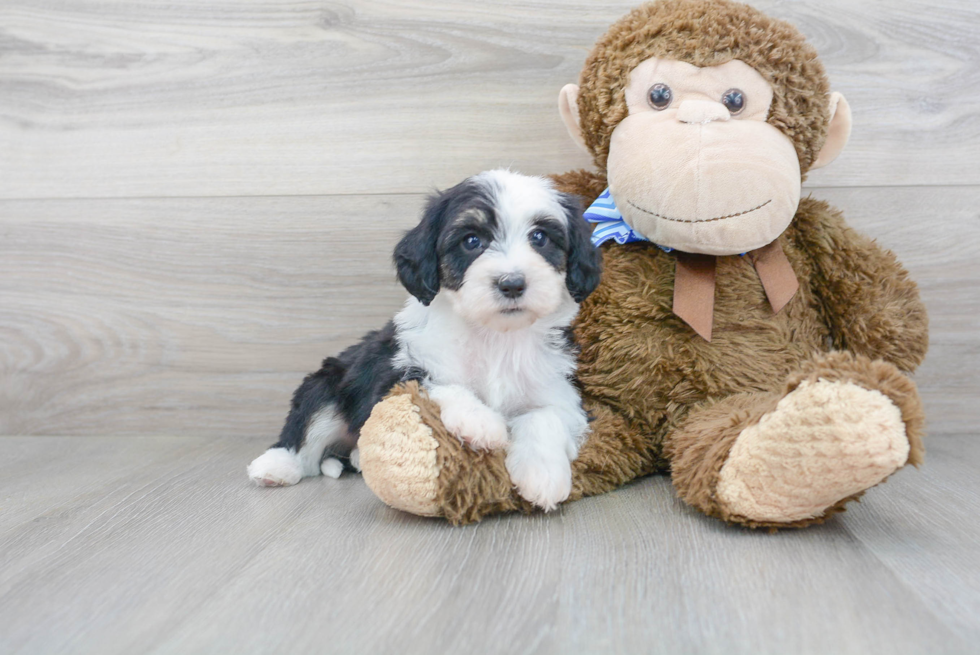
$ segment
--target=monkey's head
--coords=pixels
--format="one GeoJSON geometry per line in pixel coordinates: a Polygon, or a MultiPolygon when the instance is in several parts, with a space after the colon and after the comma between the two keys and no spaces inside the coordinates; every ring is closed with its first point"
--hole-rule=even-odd
{"type": "Polygon", "coordinates": [[[845,98],[830,91],[826,75],[815,51],[792,25],[769,17],[748,6],[728,0],[661,0],[639,7],[611,27],[588,56],[579,85],[569,84],[562,89],[559,100],[560,113],[573,139],[592,155],[597,166],[606,173],[611,194],[621,214],[634,230],[655,243],[687,252],[721,255],[739,254],[771,243],[788,227],[798,207],[804,173],[833,161],[847,142],[852,118],[845,98]]]}

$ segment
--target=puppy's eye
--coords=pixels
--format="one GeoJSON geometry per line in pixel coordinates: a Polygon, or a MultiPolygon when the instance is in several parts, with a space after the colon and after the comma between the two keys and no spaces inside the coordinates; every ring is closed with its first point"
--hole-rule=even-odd
{"type": "Polygon", "coordinates": [[[648,92],[648,100],[650,105],[657,110],[664,110],[671,104],[672,98],[672,92],[669,86],[663,83],[659,83],[652,86],[648,92]]]}
{"type": "Polygon", "coordinates": [[[474,234],[470,234],[465,237],[462,242],[463,247],[465,250],[472,251],[479,249],[483,245],[481,240],[478,236],[474,234]]]}
{"type": "Polygon", "coordinates": [[[745,96],[741,90],[734,88],[724,92],[721,100],[724,105],[732,115],[737,115],[744,109],[745,103],[745,96]]]}
{"type": "Polygon", "coordinates": [[[538,247],[542,247],[548,242],[548,238],[545,232],[541,230],[536,230],[530,234],[530,241],[534,246],[538,247]]]}

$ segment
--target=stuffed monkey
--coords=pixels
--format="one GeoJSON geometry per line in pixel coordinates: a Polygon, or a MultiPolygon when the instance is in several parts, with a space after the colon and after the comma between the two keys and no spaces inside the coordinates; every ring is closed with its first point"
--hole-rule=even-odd
{"type": "MultiPolygon", "coordinates": [[[[582,305],[574,335],[581,350],[578,376],[592,431],[572,465],[573,485],[567,501],[612,490],[638,477],[668,471],[680,498],[705,514],[750,527],[799,527],[821,522],[908,463],[922,462],[923,410],[910,373],[923,361],[927,346],[927,316],[915,285],[893,255],[847,226],[841,213],[819,200],[800,197],[804,174],[833,160],[849,139],[850,111],[845,98],[831,91],[815,51],[795,28],[743,4],[722,0],[661,0],[637,8],[602,35],[587,60],[579,84],[562,88],[558,107],[572,138],[592,155],[597,171],[575,171],[553,177],[560,190],[583,196],[605,264],[601,285],[582,305]]],[[[503,451],[479,452],[464,446],[442,426],[437,407],[414,382],[397,388],[377,407],[360,435],[360,462],[366,482],[381,500],[398,509],[466,524],[494,512],[535,509],[511,485],[503,451]]]]}

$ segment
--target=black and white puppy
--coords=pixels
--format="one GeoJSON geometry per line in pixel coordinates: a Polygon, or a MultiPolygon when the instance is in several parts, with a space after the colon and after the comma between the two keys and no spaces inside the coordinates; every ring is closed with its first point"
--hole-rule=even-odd
{"type": "Polygon", "coordinates": [[[569,328],[581,301],[595,289],[600,279],[600,255],[590,242],[590,226],[582,217],[579,199],[557,192],[549,180],[498,170],[481,173],[430,199],[419,225],[407,233],[393,252],[399,280],[413,296],[389,324],[323,364],[321,369],[307,377],[296,392],[279,441],[247,467],[250,478],[261,486],[292,485],[304,477],[323,473],[337,478],[347,462],[357,468],[356,439],[373,406],[398,382],[417,378],[440,408],[445,427],[474,448],[507,448],[506,466],[521,496],[548,511],[567,498],[571,488],[571,465],[588,431],[588,421],[575,385],[576,355],[569,328]]]}

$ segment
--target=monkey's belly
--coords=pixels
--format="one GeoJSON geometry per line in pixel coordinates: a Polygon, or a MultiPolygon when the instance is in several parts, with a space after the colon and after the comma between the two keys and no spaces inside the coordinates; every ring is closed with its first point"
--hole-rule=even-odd
{"type": "MultiPolygon", "coordinates": [[[[694,403],[739,393],[780,389],[788,375],[816,352],[828,350],[828,330],[821,320],[806,277],[800,274],[800,290],[778,314],[774,314],[751,262],[745,257],[718,257],[712,342],[705,341],[672,312],[674,261],[670,255],[654,252],[647,243],[607,250],[606,267],[601,288],[585,302],[576,334],[583,349],[578,374],[587,394],[649,424],[676,423],[694,403]]],[[[793,262],[799,272],[801,263],[793,262]]]]}

